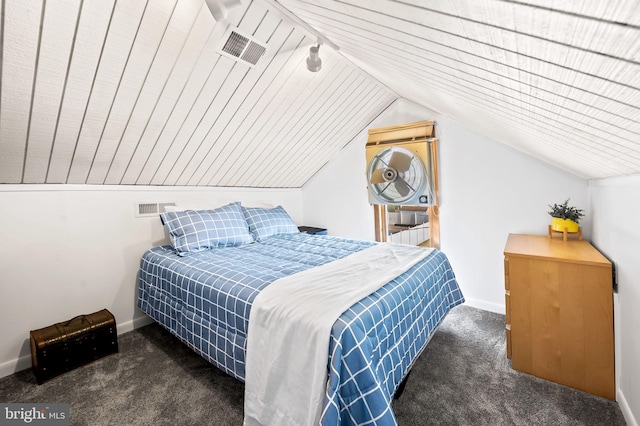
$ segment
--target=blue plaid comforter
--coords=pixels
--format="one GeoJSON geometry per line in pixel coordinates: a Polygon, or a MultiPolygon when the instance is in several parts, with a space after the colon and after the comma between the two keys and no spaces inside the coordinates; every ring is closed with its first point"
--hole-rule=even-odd
{"type": "MultiPolygon", "coordinates": [[[[279,278],[338,259],[371,246],[372,242],[300,233],[277,235],[260,242],[234,247],[218,248],[181,257],[169,246],[156,247],[143,254],[139,275],[137,306],[211,363],[244,382],[246,341],[249,314],[253,300],[262,289],[279,278]]],[[[343,313],[333,326],[330,345],[328,386],[322,420],[322,425],[355,424],[395,425],[396,421],[391,408],[391,399],[397,388],[449,310],[464,301],[446,256],[436,250],[425,259],[343,313]]]]}

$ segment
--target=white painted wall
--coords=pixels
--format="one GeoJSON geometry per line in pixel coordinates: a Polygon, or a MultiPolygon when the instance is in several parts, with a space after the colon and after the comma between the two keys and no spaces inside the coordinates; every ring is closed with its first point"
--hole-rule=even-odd
{"type": "Polygon", "coordinates": [[[585,238],[589,238],[590,214],[588,206],[587,181],[504,145],[476,134],[449,120],[437,118],[440,155],[441,249],[449,256],[466,298],[470,305],[501,313],[505,313],[503,251],[509,233],[547,235],[551,218],[548,214],[549,204],[560,203],[569,197],[572,204],[586,210],[586,216],[581,222],[585,238]]]}
{"type": "Polygon", "coordinates": [[[214,207],[230,201],[241,201],[246,204],[282,204],[299,224],[302,220],[301,190],[268,190],[187,188],[75,186],[71,185],[0,185],[0,217],[2,242],[0,251],[0,377],[30,366],[29,331],[107,307],[115,315],[120,334],[148,321],[146,316],[136,308],[136,279],[140,256],[149,248],[169,241],[158,217],[135,218],[134,202],[174,202],[191,206],[214,207]]]}
{"type": "Polygon", "coordinates": [[[622,178],[614,178],[589,182],[590,205],[593,219],[592,237],[594,245],[614,262],[617,272],[618,294],[614,296],[616,357],[617,400],[630,426],[637,426],[640,418],[640,332],[640,248],[640,225],[638,219],[640,208],[640,175],[622,178]]]}
{"type": "MultiPolygon", "coordinates": [[[[588,211],[582,224],[587,238],[589,234],[590,219],[586,181],[499,143],[474,133],[446,118],[406,101],[399,101],[369,127],[376,127],[434,119],[439,143],[441,226],[441,249],[448,255],[468,304],[504,314],[503,250],[509,233],[525,233],[546,235],[550,217],[547,213],[549,204],[561,202],[570,197],[573,204],[588,211]]],[[[342,152],[337,158],[325,166],[303,189],[303,205],[305,224],[328,228],[329,234],[374,240],[373,211],[367,200],[365,169],[365,146],[368,133],[365,129],[342,152]]]]}

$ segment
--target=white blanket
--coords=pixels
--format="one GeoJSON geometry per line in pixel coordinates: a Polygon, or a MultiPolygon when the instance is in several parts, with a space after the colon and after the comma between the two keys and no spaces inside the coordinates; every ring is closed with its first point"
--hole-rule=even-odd
{"type": "Polygon", "coordinates": [[[282,278],[269,285],[254,299],[249,320],[245,374],[245,426],[261,425],[266,426],[290,425],[294,426],[319,425],[327,379],[327,367],[331,328],[342,313],[358,301],[377,290],[428,255],[433,250],[414,246],[385,243],[379,244],[330,263],[282,278]]]}

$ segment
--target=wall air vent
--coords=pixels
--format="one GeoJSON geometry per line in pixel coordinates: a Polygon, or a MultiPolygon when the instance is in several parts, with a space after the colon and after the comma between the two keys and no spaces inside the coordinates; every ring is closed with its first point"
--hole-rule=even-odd
{"type": "Polygon", "coordinates": [[[237,61],[254,68],[262,56],[266,53],[267,47],[263,43],[248,35],[242,33],[235,27],[229,26],[226,30],[218,49],[218,52],[237,61]]]}
{"type": "Polygon", "coordinates": [[[175,202],[161,203],[151,203],[135,202],[135,217],[149,217],[158,216],[158,214],[166,212],[166,206],[175,206],[175,202]]]}

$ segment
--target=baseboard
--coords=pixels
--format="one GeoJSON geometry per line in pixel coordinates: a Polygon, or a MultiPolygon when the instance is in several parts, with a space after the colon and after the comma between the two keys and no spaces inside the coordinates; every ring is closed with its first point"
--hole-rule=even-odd
{"type": "MultiPolygon", "coordinates": [[[[18,358],[4,362],[0,364],[0,378],[7,376],[26,369],[31,368],[32,364],[31,359],[31,355],[27,354],[18,358]]],[[[117,327],[117,331],[118,335],[134,330],[153,323],[153,319],[145,315],[133,319],[133,320],[118,324],[117,327]]]]}
{"type": "Polygon", "coordinates": [[[31,355],[29,354],[0,364],[0,378],[7,376],[26,369],[31,368],[31,355]]]}
{"type": "Polygon", "coordinates": [[[504,315],[505,313],[505,305],[493,303],[482,300],[476,299],[472,299],[465,297],[465,304],[472,307],[479,309],[496,313],[504,315]]]}
{"type": "Polygon", "coordinates": [[[148,315],[143,315],[143,316],[135,318],[132,320],[122,323],[117,324],[117,331],[118,335],[119,335],[150,324],[154,322],[148,315]]]}
{"type": "Polygon", "coordinates": [[[616,399],[623,415],[628,426],[639,426],[626,400],[622,391],[619,388],[617,391],[616,399]]]}

